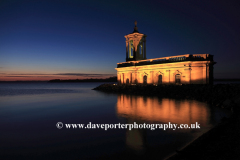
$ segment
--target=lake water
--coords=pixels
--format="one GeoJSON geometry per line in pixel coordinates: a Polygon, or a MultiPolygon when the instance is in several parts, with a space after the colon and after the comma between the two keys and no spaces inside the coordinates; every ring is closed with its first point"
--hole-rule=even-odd
{"type": "Polygon", "coordinates": [[[156,97],[134,96],[119,94],[108,94],[97,91],[91,89],[103,83],[59,83],[37,82],[1,82],[0,87],[0,159],[22,159],[51,159],[55,158],[60,159],[106,158],[127,157],[155,155],[160,159],[166,158],[192,141],[210,129],[220,121],[222,117],[231,115],[227,111],[217,108],[213,108],[204,103],[192,100],[188,100],[160,99],[156,97]],[[138,124],[166,124],[170,123],[183,124],[200,124],[200,129],[157,129],[153,130],[149,129],[132,129],[131,131],[127,129],[108,129],[107,131],[103,129],[67,129],[64,124],[89,124],[90,121],[93,124],[133,124],[134,122],[138,124]],[[59,122],[63,122],[63,128],[59,129],[55,126],[59,122]]]}

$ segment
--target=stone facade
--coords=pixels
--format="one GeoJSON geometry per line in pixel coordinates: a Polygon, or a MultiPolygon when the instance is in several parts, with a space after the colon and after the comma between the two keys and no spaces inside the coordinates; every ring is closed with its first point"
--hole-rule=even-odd
{"type": "Polygon", "coordinates": [[[125,36],[126,40],[126,62],[118,63],[116,68],[117,72],[117,78],[119,84],[156,84],[154,85],[163,84],[213,84],[213,66],[216,62],[213,61],[213,55],[207,54],[190,54],[174,56],[157,58],[151,59],[146,59],[146,35],[139,33],[136,26],[136,21],[134,31],[134,32],[130,34],[125,36]]]}

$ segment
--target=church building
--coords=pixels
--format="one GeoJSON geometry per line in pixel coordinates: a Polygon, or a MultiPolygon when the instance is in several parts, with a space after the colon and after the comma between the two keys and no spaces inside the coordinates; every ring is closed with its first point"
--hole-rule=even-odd
{"type": "Polygon", "coordinates": [[[117,79],[119,84],[152,84],[156,85],[163,84],[213,84],[213,65],[217,63],[213,61],[213,55],[207,54],[189,54],[173,56],[156,58],[152,59],[146,59],[146,35],[138,32],[137,23],[135,20],[135,25],[133,33],[131,33],[125,36],[126,40],[126,62],[117,63],[117,79]]]}

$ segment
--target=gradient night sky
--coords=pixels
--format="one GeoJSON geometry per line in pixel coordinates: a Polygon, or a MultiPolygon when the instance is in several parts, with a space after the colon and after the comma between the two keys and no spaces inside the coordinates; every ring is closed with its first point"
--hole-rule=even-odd
{"type": "Polygon", "coordinates": [[[239,11],[240,5],[239,0],[232,0],[228,1],[224,0],[185,0],[181,1],[177,0],[166,1],[128,0],[100,0],[96,1],[90,0],[45,0],[1,0],[0,5],[0,80],[47,80],[59,78],[59,79],[104,78],[116,75],[116,67],[118,62],[124,62],[126,57],[125,48],[125,40],[124,36],[133,32],[134,25],[134,21],[138,20],[138,28],[139,32],[147,35],[146,50],[147,48],[147,58],[154,58],[186,54],[199,54],[208,53],[214,55],[214,59],[217,63],[214,67],[214,78],[240,78],[240,16],[239,11]]]}

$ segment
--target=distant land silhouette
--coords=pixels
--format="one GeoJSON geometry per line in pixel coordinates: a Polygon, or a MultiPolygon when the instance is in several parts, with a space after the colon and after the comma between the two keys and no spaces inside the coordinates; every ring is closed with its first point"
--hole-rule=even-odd
{"type": "Polygon", "coordinates": [[[54,79],[49,81],[50,82],[117,82],[117,78],[115,75],[114,77],[110,77],[105,79],[92,79],[94,78],[88,79],[81,79],[67,80],[54,79]]]}
{"type": "MultiPolygon", "coordinates": [[[[106,78],[104,79],[98,78],[82,79],[73,79],[65,80],[57,79],[53,79],[48,81],[44,80],[45,81],[39,80],[24,80],[8,81],[0,81],[1,82],[117,82],[117,77],[115,76],[113,77],[106,78]]],[[[231,79],[227,78],[222,78],[220,79],[214,79],[215,83],[217,81],[240,81],[240,79],[238,78],[236,79],[230,78],[231,79]]]]}

